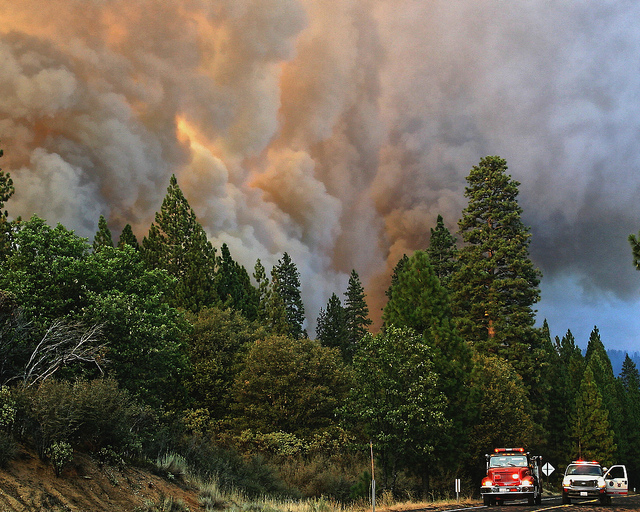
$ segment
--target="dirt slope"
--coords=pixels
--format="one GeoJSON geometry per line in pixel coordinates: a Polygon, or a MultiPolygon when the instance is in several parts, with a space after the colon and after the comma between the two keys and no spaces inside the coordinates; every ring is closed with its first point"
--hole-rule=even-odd
{"type": "Polygon", "coordinates": [[[204,510],[199,504],[196,490],[184,489],[157,476],[137,468],[128,467],[122,471],[106,465],[99,465],[85,454],[75,454],[72,462],[66,466],[61,476],[56,478],[52,466],[39,460],[34,453],[22,450],[18,459],[11,462],[7,468],[0,471],[0,512],[29,512],[34,511],[59,512],[133,512],[147,502],[160,503],[162,499],[171,497],[175,500],[181,500],[191,512],[204,510]]]}

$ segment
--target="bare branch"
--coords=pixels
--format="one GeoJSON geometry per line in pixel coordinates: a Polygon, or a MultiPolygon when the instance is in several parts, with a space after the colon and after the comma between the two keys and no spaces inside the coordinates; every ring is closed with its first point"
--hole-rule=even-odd
{"type": "Polygon", "coordinates": [[[61,368],[79,362],[95,364],[102,374],[103,372],[102,366],[109,362],[104,357],[106,344],[96,344],[100,337],[102,325],[98,324],[87,328],[79,324],[68,324],[60,319],[51,325],[32,353],[26,365],[22,380],[23,386],[27,388],[43,381],[50,377],[61,368]]]}

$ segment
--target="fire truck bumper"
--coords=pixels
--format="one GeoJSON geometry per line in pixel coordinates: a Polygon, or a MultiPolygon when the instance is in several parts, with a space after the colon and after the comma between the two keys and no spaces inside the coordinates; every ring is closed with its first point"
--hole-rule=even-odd
{"type": "Polygon", "coordinates": [[[490,487],[482,487],[481,492],[482,496],[488,496],[495,499],[510,500],[525,499],[534,494],[534,486],[492,486],[490,487]]]}

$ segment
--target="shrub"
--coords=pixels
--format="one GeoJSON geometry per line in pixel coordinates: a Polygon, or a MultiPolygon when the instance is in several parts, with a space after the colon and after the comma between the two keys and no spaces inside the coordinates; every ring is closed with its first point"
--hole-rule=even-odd
{"type": "Polygon", "coordinates": [[[5,432],[0,430],[0,467],[5,468],[9,461],[15,458],[18,451],[17,446],[14,440],[10,435],[5,432]]]}
{"type": "Polygon", "coordinates": [[[63,467],[73,459],[73,450],[70,444],[64,441],[56,441],[49,446],[46,452],[52,463],[56,477],[61,475],[63,467]]]}

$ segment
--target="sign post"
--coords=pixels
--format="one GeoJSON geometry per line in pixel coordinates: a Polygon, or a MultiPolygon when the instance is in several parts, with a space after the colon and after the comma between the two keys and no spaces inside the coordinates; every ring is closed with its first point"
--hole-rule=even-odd
{"type": "Polygon", "coordinates": [[[548,477],[553,473],[555,469],[551,464],[547,462],[542,468],[542,471],[547,478],[547,484],[548,482],[548,477]]]}
{"type": "Polygon", "coordinates": [[[458,502],[459,500],[459,495],[461,491],[461,480],[459,479],[455,479],[455,486],[456,498],[458,502]]]}
{"type": "Polygon", "coordinates": [[[375,485],[374,464],[372,441],[370,440],[371,462],[371,469],[372,481],[371,485],[372,501],[372,512],[375,512],[375,492],[376,494],[375,485]]]}

